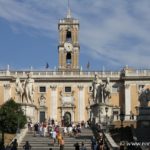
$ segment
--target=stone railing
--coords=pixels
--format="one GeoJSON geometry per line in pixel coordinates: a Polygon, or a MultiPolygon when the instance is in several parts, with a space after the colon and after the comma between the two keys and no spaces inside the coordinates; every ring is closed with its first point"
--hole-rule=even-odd
{"type": "Polygon", "coordinates": [[[109,133],[104,133],[105,141],[109,149],[110,150],[119,150],[120,148],[119,147],[112,138],[109,133]]]}
{"type": "MultiPolygon", "coordinates": [[[[94,77],[95,74],[97,74],[101,77],[112,77],[119,78],[122,73],[123,76],[123,72],[121,71],[78,71],[74,72],[68,71],[69,72],[65,71],[67,72],[60,71],[44,70],[40,71],[34,70],[18,71],[1,70],[0,71],[0,77],[3,76],[15,76],[26,77],[26,74],[30,72],[31,73],[33,77],[53,77],[53,76],[57,77],[62,76],[60,77],[65,76],[63,77],[67,76],[82,77],[94,77]]],[[[138,77],[143,76],[141,77],[145,76],[149,76],[150,78],[150,70],[125,70],[124,75],[128,77],[129,75],[129,77],[140,76],[138,77]]]]}
{"type": "Polygon", "coordinates": [[[138,70],[128,70],[130,71],[126,70],[125,72],[125,76],[150,76],[150,70],[140,70],[136,69],[138,70]]]}
{"type": "Polygon", "coordinates": [[[14,141],[14,139],[18,139],[17,140],[19,146],[20,144],[28,131],[28,128],[26,126],[25,128],[20,130],[20,133],[16,133],[16,135],[13,139],[11,143],[10,144],[14,141]]]}
{"type": "Polygon", "coordinates": [[[114,77],[119,78],[120,76],[120,72],[111,72],[107,71],[109,72],[104,71],[106,72],[100,71],[84,71],[70,72],[54,71],[9,71],[5,70],[7,71],[0,71],[0,77],[3,76],[3,77],[6,76],[22,77],[26,77],[27,76],[26,74],[30,72],[33,78],[36,77],[34,78],[39,77],[66,77],[70,76],[73,77],[94,77],[95,74],[97,74],[101,77],[114,77]]]}

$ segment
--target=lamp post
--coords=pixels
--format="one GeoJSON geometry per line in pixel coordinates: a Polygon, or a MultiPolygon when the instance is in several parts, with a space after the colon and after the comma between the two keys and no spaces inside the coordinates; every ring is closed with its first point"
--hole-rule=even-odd
{"type": "Polygon", "coordinates": [[[122,111],[120,114],[121,127],[121,142],[123,139],[123,122],[125,118],[125,115],[122,111]]]}
{"type": "Polygon", "coordinates": [[[107,116],[108,111],[108,107],[105,107],[106,117],[106,134],[108,131],[108,114],[107,116]]]}

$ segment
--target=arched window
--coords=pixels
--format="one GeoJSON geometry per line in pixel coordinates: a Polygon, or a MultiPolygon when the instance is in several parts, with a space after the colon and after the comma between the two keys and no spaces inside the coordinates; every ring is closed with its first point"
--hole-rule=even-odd
{"type": "Polygon", "coordinates": [[[67,64],[71,64],[71,53],[69,51],[66,56],[66,62],[67,64]]]}
{"type": "Polygon", "coordinates": [[[71,31],[69,30],[67,30],[66,39],[67,42],[72,42],[72,38],[71,31]]]}

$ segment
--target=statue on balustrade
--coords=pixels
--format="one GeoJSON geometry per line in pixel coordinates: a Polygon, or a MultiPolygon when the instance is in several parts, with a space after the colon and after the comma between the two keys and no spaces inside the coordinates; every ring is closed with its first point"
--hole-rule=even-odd
{"type": "Polygon", "coordinates": [[[93,98],[96,104],[97,103],[103,103],[108,104],[109,100],[111,96],[111,90],[109,78],[106,79],[106,82],[103,82],[97,74],[95,74],[95,77],[92,84],[93,98]]]}
{"type": "Polygon", "coordinates": [[[150,100],[150,89],[148,88],[145,89],[144,87],[140,87],[139,92],[139,96],[140,106],[143,107],[148,107],[148,104],[150,100]]]}
{"type": "Polygon", "coordinates": [[[33,104],[34,100],[33,98],[34,90],[34,79],[31,78],[31,74],[29,72],[27,75],[27,80],[26,78],[24,82],[20,82],[20,80],[18,77],[16,80],[16,91],[20,96],[20,98],[22,102],[23,103],[25,99],[27,103],[29,103],[33,104]]]}

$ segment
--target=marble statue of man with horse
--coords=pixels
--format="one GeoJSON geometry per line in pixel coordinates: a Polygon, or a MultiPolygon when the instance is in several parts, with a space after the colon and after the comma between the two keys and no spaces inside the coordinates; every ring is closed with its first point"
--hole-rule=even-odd
{"type": "Polygon", "coordinates": [[[111,96],[111,88],[109,78],[106,79],[106,82],[103,82],[97,74],[95,74],[95,77],[92,84],[93,84],[92,88],[94,101],[97,103],[103,103],[108,104],[108,102],[111,96]]]}
{"type": "Polygon", "coordinates": [[[28,72],[27,77],[24,81],[25,82],[21,82],[19,78],[16,79],[16,91],[20,97],[20,98],[23,104],[24,103],[25,103],[26,100],[26,103],[30,103],[33,104],[34,102],[33,93],[34,95],[34,79],[31,78],[31,74],[29,73],[28,72]]]}

